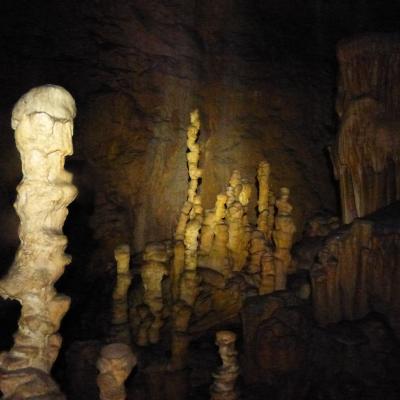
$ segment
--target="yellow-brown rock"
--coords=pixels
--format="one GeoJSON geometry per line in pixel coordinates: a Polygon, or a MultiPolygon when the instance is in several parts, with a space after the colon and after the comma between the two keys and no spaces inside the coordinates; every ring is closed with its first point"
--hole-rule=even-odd
{"type": "Polygon", "coordinates": [[[100,391],[100,400],[126,400],[126,391],[124,385],[125,381],[131,372],[137,361],[129,346],[123,343],[113,343],[103,347],[101,350],[100,357],[98,360],[97,365],[99,372],[97,379],[97,383],[100,391]]]}

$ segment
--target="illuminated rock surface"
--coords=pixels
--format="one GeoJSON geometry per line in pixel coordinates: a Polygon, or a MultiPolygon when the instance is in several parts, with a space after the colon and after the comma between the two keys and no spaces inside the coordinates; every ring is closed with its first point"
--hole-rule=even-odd
{"type": "Polygon", "coordinates": [[[58,294],[53,286],[63,273],[66,265],[70,263],[70,257],[64,253],[68,240],[63,234],[62,228],[68,212],[67,207],[77,195],[76,187],[72,185],[72,175],[64,169],[64,158],[72,154],[73,120],[76,112],[74,100],[66,90],[58,86],[49,85],[32,89],[17,102],[12,112],[12,126],[15,131],[16,144],[21,157],[23,178],[17,189],[18,193],[15,208],[21,220],[19,235],[21,242],[13,264],[8,273],[0,282],[0,295],[4,298],[17,299],[22,306],[18,330],[14,337],[14,345],[10,351],[1,353],[0,358],[1,377],[0,388],[6,398],[23,399],[43,397],[50,399],[62,398],[55,383],[51,379],[49,374],[61,346],[62,339],[58,332],[61,320],[69,308],[70,300],[67,296],[58,294]]]}

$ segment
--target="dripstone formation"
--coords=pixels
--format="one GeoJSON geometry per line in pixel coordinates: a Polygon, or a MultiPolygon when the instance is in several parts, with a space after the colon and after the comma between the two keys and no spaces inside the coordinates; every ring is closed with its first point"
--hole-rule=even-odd
{"type": "Polygon", "coordinates": [[[62,395],[50,377],[49,373],[61,347],[61,336],[57,333],[61,320],[69,308],[70,298],[55,291],[54,284],[64,272],[64,267],[71,261],[69,256],[64,253],[68,240],[63,234],[62,228],[68,212],[67,207],[76,197],[77,191],[72,182],[72,175],[64,169],[64,159],[73,153],[72,141],[73,121],[76,112],[74,100],[66,90],[58,86],[48,85],[32,89],[17,102],[12,112],[12,127],[15,131],[16,144],[21,157],[23,178],[17,189],[18,196],[14,206],[21,221],[19,232],[21,243],[13,263],[6,277],[0,281],[0,295],[5,298],[18,300],[22,306],[18,329],[14,337],[14,345],[11,350],[0,355],[0,387],[5,399],[63,399],[62,395]]]}
{"type": "Polygon", "coordinates": [[[286,275],[295,271],[290,253],[296,229],[292,217],[292,206],[289,202],[289,188],[281,188],[277,200],[269,183],[270,166],[265,160],[260,164],[257,175],[258,185],[258,213],[257,224],[251,224],[248,214],[249,203],[254,187],[238,170],[234,170],[227,186],[217,197],[213,209],[203,210],[199,185],[202,172],[200,166],[200,146],[197,141],[200,130],[200,120],[198,110],[190,114],[190,124],[187,131],[187,161],[189,176],[187,196],[177,223],[174,240],[148,244],[145,249],[141,266],[142,292],[137,291],[133,298],[133,311],[131,315],[131,326],[136,338],[136,343],[141,346],[159,343],[162,337],[161,333],[165,327],[169,327],[171,356],[169,370],[176,371],[186,368],[188,349],[192,336],[238,316],[245,298],[259,294],[267,294],[286,288],[286,275]]]}
{"type": "Polygon", "coordinates": [[[400,38],[395,35],[371,34],[354,38],[340,43],[337,52],[340,69],[340,77],[337,104],[337,111],[340,118],[340,128],[335,146],[332,152],[336,176],[339,181],[342,207],[343,223],[350,223],[355,217],[362,217],[400,199],[400,180],[399,176],[400,164],[399,154],[400,144],[400,137],[398,133],[400,126],[399,114],[400,110],[400,100],[397,89],[400,83],[400,38]]]}

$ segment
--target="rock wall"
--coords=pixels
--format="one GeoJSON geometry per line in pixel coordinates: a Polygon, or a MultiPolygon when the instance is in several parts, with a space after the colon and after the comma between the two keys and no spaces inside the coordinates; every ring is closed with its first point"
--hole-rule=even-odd
{"type": "MultiPolygon", "coordinates": [[[[304,54],[299,51],[301,41],[291,24],[300,27],[316,18],[314,7],[308,4],[309,19],[299,5],[294,6],[301,16],[282,23],[282,17],[290,11],[286,8],[269,10],[256,2],[226,1],[214,2],[176,1],[172,2],[152,1],[119,2],[111,6],[107,1],[89,2],[70,1],[68,5],[54,4],[48,7],[26,3],[25,15],[18,14],[11,2],[5,1],[2,28],[7,39],[5,50],[11,72],[6,71],[2,78],[6,102],[13,103],[17,89],[24,90],[28,84],[54,82],[64,85],[74,94],[80,109],[76,130],[76,154],[73,161],[83,162],[85,170],[80,189],[81,199],[95,187],[95,196],[115,210],[110,217],[103,218],[104,207],[98,210],[95,203],[92,230],[99,230],[97,221],[110,221],[100,241],[111,261],[113,248],[122,240],[130,242],[134,251],[142,250],[145,242],[171,237],[186,190],[185,135],[189,112],[197,106],[204,122],[201,145],[204,156],[203,199],[205,207],[209,209],[235,167],[255,185],[254,172],[260,160],[268,158],[275,172],[270,180],[292,188],[296,195],[293,202],[305,205],[297,208],[296,221],[301,227],[304,217],[322,206],[335,208],[335,197],[326,156],[323,152],[333,122],[329,97],[334,83],[332,68],[320,56],[308,57],[307,52],[317,44],[315,34],[303,42],[304,54]],[[113,221],[123,219],[126,226],[113,226],[113,221]],[[326,105],[321,105],[321,97],[328,99],[326,105]]],[[[0,181],[8,185],[3,172],[0,181]]],[[[6,127],[1,136],[8,135],[6,127]]]]}

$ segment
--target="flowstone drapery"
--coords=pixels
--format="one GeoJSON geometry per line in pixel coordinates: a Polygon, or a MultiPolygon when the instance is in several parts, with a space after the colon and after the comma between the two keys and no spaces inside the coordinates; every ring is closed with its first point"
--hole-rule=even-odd
{"type": "Polygon", "coordinates": [[[67,296],[58,294],[53,285],[63,273],[65,265],[70,264],[70,257],[64,253],[68,239],[63,235],[62,228],[68,212],[67,207],[76,197],[77,192],[72,183],[72,175],[64,170],[64,159],[73,152],[72,142],[73,120],[76,112],[74,99],[64,88],[48,85],[32,89],[17,102],[12,112],[12,127],[15,131],[16,144],[21,157],[23,178],[17,189],[18,196],[14,207],[21,220],[19,232],[21,243],[12,266],[7,275],[0,283],[0,295],[5,298],[18,300],[22,305],[18,331],[14,337],[14,345],[11,350],[0,355],[0,387],[5,399],[27,399],[31,398],[56,399],[63,398],[56,385],[51,379],[49,374],[61,346],[61,336],[57,333],[61,320],[69,308],[70,300],[67,296]]]}
{"type": "Polygon", "coordinates": [[[339,43],[337,53],[340,69],[340,77],[337,104],[337,112],[341,121],[336,144],[331,153],[335,168],[335,174],[340,183],[343,223],[350,223],[355,218],[364,216],[400,199],[400,137],[399,133],[400,123],[399,115],[400,109],[398,90],[400,82],[400,40],[398,36],[382,34],[369,34],[339,43]]]}

